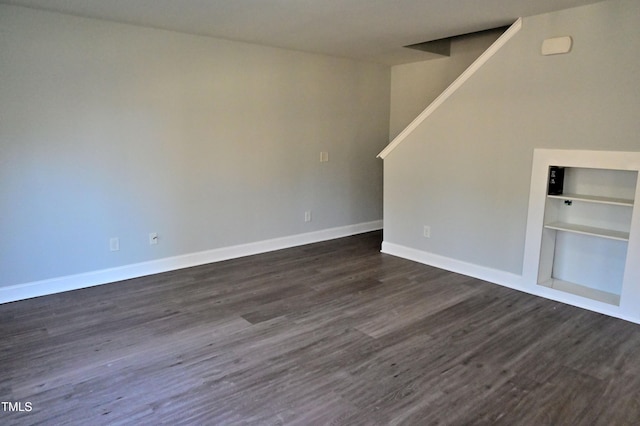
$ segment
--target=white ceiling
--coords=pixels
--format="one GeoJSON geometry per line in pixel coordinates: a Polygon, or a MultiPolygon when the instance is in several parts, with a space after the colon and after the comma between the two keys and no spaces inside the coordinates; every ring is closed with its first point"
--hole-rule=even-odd
{"type": "Polygon", "coordinates": [[[601,0],[0,0],[0,3],[12,4],[89,17],[272,46],[378,62],[392,65],[420,60],[429,57],[428,53],[407,49],[403,46],[511,24],[517,18],[593,3],[601,0]]]}

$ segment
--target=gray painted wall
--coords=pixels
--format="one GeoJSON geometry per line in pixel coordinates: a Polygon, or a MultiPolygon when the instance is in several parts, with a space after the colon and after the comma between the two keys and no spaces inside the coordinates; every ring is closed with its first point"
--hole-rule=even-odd
{"type": "Polygon", "coordinates": [[[385,158],[384,183],[385,241],[481,266],[518,274],[522,271],[532,157],[534,148],[551,148],[640,151],[640,85],[637,80],[640,73],[640,3],[635,0],[611,0],[592,5],[524,19],[522,30],[483,67],[393,151],[385,158]],[[543,39],[570,34],[575,40],[571,54],[545,57],[539,53],[543,39]],[[431,239],[422,237],[423,225],[431,225],[431,239]]]}
{"type": "Polygon", "coordinates": [[[384,66],[272,48],[0,5],[0,285],[4,286],[120,266],[155,259],[376,220],[382,217],[382,163],[374,157],[388,142],[390,69],[384,66]],[[120,252],[109,252],[109,237],[120,237],[120,252]],[[148,232],[159,232],[160,244],[148,245],[148,232]],[[330,162],[320,164],[319,151],[329,151],[330,162]],[[313,211],[312,222],[303,222],[305,210],[313,211]]]}
{"type": "Polygon", "coordinates": [[[451,42],[451,49],[450,56],[424,61],[393,66],[391,71],[390,139],[394,138],[410,123],[438,96],[478,57],[501,35],[503,31],[489,31],[471,35],[455,38],[451,42]]]}

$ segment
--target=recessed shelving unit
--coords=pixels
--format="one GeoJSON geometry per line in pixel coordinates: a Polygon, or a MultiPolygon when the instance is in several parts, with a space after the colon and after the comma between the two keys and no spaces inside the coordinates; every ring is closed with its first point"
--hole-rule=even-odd
{"type": "Polygon", "coordinates": [[[563,194],[547,195],[545,204],[543,246],[546,250],[540,254],[544,260],[539,271],[538,284],[604,303],[619,305],[625,266],[620,260],[620,256],[626,257],[627,245],[630,234],[631,220],[634,203],[633,195],[636,189],[637,172],[621,170],[577,167],[567,167],[562,164],[556,164],[550,167],[562,167],[564,174],[563,186],[570,192],[563,194]]]}
{"type": "Polygon", "coordinates": [[[581,306],[640,322],[640,248],[638,230],[640,219],[635,203],[639,193],[638,178],[640,167],[640,153],[594,151],[544,150],[535,150],[533,168],[523,276],[534,292],[581,306]],[[558,180],[562,183],[558,189],[558,180]]]}

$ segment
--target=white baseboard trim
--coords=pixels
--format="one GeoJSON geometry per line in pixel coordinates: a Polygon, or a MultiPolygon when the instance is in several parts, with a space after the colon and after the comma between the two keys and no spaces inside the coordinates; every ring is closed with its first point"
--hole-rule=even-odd
{"type": "Polygon", "coordinates": [[[530,294],[607,315],[634,323],[640,324],[640,315],[629,315],[618,307],[595,301],[547,287],[534,284],[527,284],[523,276],[482,266],[392,243],[383,241],[381,252],[431,266],[468,276],[530,294]]]}
{"type": "Polygon", "coordinates": [[[414,261],[420,263],[479,279],[511,288],[521,290],[522,276],[515,274],[477,265],[431,253],[388,242],[383,242],[381,252],[414,261]]]}
{"type": "Polygon", "coordinates": [[[0,287],[0,304],[84,288],[185,268],[242,257],[252,255],[349,236],[381,229],[383,224],[382,220],[369,222],[333,228],[250,243],[209,250],[118,267],[44,280],[4,287],[0,287]]]}

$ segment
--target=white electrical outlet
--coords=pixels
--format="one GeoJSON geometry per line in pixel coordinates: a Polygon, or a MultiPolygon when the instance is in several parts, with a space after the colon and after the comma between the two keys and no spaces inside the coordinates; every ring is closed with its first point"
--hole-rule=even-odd
{"type": "Polygon", "coordinates": [[[115,237],[111,238],[110,237],[109,243],[110,251],[119,251],[119,238],[115,237]]]}
{"type": "Polygon", "coordinates": [[[426,238],[431,238],[431,230],[430,226],[425,225],[423,229],[423,236],[426,238]]]}
{"type": "Polygon", "coordinates": [[[312,219],[312,212],[310,211],[305,211],[304,217],[304,221],[306,222],[310,222],[312,219]]]}
{"type": "Polygon", "coordinates": [[[329,161],[329,157],[328,152],[320,152],[320,162],[327,162],[329,161]]]}
{"type": "Polygon", "coordinates": [[[154,245],[158,243],[158,234],[154,232],[153,233],[149,233],[149,243],[150,245],[154,245]]]}

